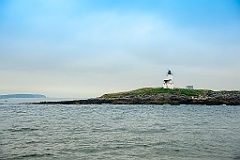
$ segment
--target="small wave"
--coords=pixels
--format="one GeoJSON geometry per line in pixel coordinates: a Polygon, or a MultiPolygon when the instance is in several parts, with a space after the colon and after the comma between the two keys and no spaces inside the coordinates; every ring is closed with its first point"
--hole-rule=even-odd
{"type": "Polygon", "coordinates": [[[163,129],[153,129],[139,130],[134,130],[133,133],[140,134],[150,134],[161,133],[165,133],[169,132],[169,130],[165,128],[161,128],[163,129]]]}
{"type": "Polygon", "coordinates": [[[236,156],[235,155],[234,160],[240,160],[240,156],[236,156]]]}
{"type": "Polygon", "coordinates": [[[12,158],[15,159],[19,159],[32,158],[37,158],[46,157],[53,156],[53,154],[48,153],[42,154],[38,154],[34,153],[36,154],[28,154],[19,156],[17,157],[12,158]]]}
{"type": "Polygon", "coordinates": [[[26,144],[31,144],[44,143],[42,141],[27,141],[26,144]]]}
{"type": "Polygon", "coordinates": [[[16,113],[28,113],[25,111],[16,111],[16,113]]]}
{"type": "Polygon", "coordinates": [[[26,127],[22,128],[15,128],[7,129],[7,131],[14,132],[21,132],[34,131],[39,130],[37,128],[33,128],[26,127]]]}

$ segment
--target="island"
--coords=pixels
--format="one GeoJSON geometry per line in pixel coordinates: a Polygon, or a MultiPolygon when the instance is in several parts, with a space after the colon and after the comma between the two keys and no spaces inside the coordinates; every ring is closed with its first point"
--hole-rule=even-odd
{"type": "Polygon", "coordinates": [[[159,87],[160,88],[142,88],[130,91],[124,92],[113,93],[105,94],[99,97],[83,100],[64,101],[56,102],[39,102],[33,104],[160,104],[158,105],[167,104],[175,105],[186,104],[196,104],[215,105],[219,105],[223,104],[230,105],[240,105],[240,91],[217,91],[201,89],[189,89],[177,88],[171,89],[159,87]]]}
{"type": "Polygon", "coordinates": [[[46,98],[46,96],[41,94],[8,94],[4,95],[0,95],[0,99],[4,99],[17,98],[46,98]]]}

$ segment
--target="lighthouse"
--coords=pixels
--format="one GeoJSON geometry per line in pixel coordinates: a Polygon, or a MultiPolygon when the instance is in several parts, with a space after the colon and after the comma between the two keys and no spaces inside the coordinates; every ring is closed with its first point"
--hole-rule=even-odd
{"type": "Polygon", "coordinates": [[[167,75],[166,73],[166,77],[163,81],[163,88],[167,88],[172,89],[174,88],[173,77],[171,70],[168,70],[167,75]]]}

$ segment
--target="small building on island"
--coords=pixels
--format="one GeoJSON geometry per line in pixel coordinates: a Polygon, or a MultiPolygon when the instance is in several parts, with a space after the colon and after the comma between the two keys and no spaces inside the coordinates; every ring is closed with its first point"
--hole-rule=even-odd
{"type": "Polygon", "coordinates": [[[185,89],[193,90],[193,88],[194,90],[193,85],[189,85],[185,87],[187,88],[185,89]]]}

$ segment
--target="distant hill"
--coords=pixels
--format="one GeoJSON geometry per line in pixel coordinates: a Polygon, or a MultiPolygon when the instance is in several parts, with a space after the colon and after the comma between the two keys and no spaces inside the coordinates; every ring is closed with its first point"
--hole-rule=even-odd
{"type": "Polygon", "coordinates": [[[15,98],[46,98],[46,96],[45,95],[37,94],[8,94],[6,95],[0,95],[0,99],[4,99],[15,98]]]}

